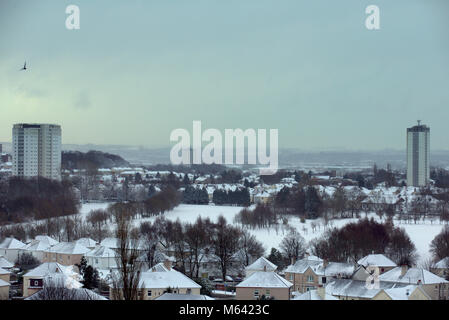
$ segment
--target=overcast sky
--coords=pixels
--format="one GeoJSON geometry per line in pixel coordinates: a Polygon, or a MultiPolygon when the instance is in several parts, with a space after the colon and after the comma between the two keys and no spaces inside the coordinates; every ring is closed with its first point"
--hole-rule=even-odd
{"type": "Polygon", "coordinates": [[[341,0],[276,0],[126,0],[102,1],[98,0],[44,1],[0,0],[0,141],[11,141],[12,124],[20,122],[41,122],[62,124],[63,143],[84,143],[141,145],[151,147],[170,146],[169,135],[174,128],[185,128],[192,132],[192,120],[201,120],[204,128],[279,128],[279,146],[306,149],[325,149],[372,150],[388,148],[405,149],[405,129],[420,119],[431,127],[431,149],[449,149],[449,0],[341,0]],[[370,31],[365,28],[365,8],[371,4],[379,5],[381,30],[370,31]],[[81,30],[67,30],[65,9],[68,4],[77,4],[81,11],[81,30]],[[26,59],[30,70],[19,71],[26,59]]]}

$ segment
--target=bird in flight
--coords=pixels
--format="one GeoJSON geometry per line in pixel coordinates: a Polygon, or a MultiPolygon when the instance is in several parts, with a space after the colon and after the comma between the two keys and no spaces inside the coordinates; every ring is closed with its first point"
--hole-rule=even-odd
{"type": "Polygon", "coordinates": [[[25,70],[27,70],[26,64],[26,60],[22,69],[20,69],[20,71],[25,70]]]}

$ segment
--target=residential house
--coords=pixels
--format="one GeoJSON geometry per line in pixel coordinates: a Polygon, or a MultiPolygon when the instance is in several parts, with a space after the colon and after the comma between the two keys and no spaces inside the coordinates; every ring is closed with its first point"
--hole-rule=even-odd
{"type": "Polygon", "coordinates": [[[39,235],[35,237],[35,240],[38,240],[43,242],[47,244],[49,245],[47,246],[53,246],[59,243],[60,242],[46,235],[39,235]]]}
{"type": "Polygon", "coordinates": [[[8,300],[9,298],[10,283],[1,279],[0,280],[0,300],[8,300]]]}
{"type": "Polygon", "coordinates": [[[11,275],[10,271],[8,271],[4,269],[0,268],[0,280],[7,281],[5,282],[10,282],[10,273],[11,275]]]}
{"type": "Polygon", "coordinates": [[[27,297],[42,289],[44,286],[44,279],[50,276],[55,277],[61,274],[65,276],[63,280],[69,288],[79,287],[78,283],[81,279],[81,275],[74,271],[74,266],[65,266],[61,264],[54,262],[46,262],[24,274],[23,279],[23,297],[27,297]]]}
{"type": "MultiPolygon", "coordinates": [[[[200,293],[201,286],[180,272],[177,271],[167,265],[161,266],[159,263],[159,266],[151,268],[149,271],[141,273],[139,285],[140,290],[139,295],[141,300],[152,300],[157,298],[166,293],[183,294],[192,295],[190,294],[199,295],[200,293]]],[[[114,297],[114,289],[110,286],[110,297],[114,297]]]]}
{"type": "Polygon", "coordinates": [[[0,244],[0,255],[4,256],[6,259],[10,261],[15,263],[19,257],[20,251],[25,245],[24,243],[14,238],[5,238],[3,242],[1,243],[0,244]]]}
{"type": "Polygon", "coordinates": [[[368,266],[377,267],[379,268],[379,274],[382,274],[398,266],[395,263],[384,255],[382,254],[371,254],[364,257],[357,262],[358,264],[367,268],[368,266]]]}
{"type": "MultiPolygon", "coordinates": [[[[447,257],[439,261],[432,265],[431,270],[431,272],[447,280],[449,280],[449,257],[447,257]]],[[[1,268],[1,264],[0,266],[1,268]]]]}
{"type": "Polygon", "coordinates": [[[21,249],[21,253],[28,253],[34,256],[39,262],[43,262],[44,261],[46,252],[51,248],[51,246],[48,242],[39,240],[33,240],[28,244],[21,249]]]}
{"type": "Polygon", "coordinates": [[[421,285],[424,291],[434,300],[444,300],[449,299],[449,281],[446,280],[427,270],[419,268],[409,268],[406,266],[400,266],[402,267],[397,267],[379,276],[379,281],[384,282],[406,284],[410,284],[421,285]]]}
{"type": "Polygon", "coordinates": [[[284,275],[286,279],[293,283],[293,290],[302,293],[306,292],[310,290],[314,290],[321,286],[326,284],[331,279],[350,278],[353,274],[355,270],[354,265],[349,263],[329,262],[327,260],[323,260],[315,256],[306,255],[304,259],[299,260],[288,266],[285,270],[284,275]]]}
{"type": "Polygon", "coordinates": [[[93,250],[97,245],[96,241],[90,238],[81,238],[75,241],[74,242],[83,246],[91,250],[93,250]]]}
{"type": "Polygon", "coordinates": [[[272,271],[257,271],[236,286],[236,300],[259,300],[265,298],[265,299],[286,300],[290,300],[291,291],[293,284],[276,273],[272,271]]]}
{"type": "Polygon", "coordinates": [[[310,290],[304,293],[299,294],[295,296],[292,300],[339,300],[339,299],[327,293],[324,286],[320,286],[322,287],[318,287],[318,289],[314,290],[310,290]]]}
{"type": "Polygon", "coordinates": [[[97,269],[108,270],[117,268],[117,263],[116,258],[118,255],[115,251],[107,247],[99,246],[84,254],[88,264],[97,269]]]}
{"type": "Polygon", "coordinates": [[[261,257],[255,261],[251,264],[246,267],[245,270],[245,275],[247,279],[250,276],[254,273],[260,271],[272,271],[272,272],[276,271],[277,267],[277,266],[268,260],[264,257],[261,257]]]}
{"type": "Polygon", "coordinates": [[[7,270],[8,270],[14,267],[14,263],[11,262],[7,260],[4,256],[0,256],[0,268],[7,270]]]}
{"type": "Polygon", "coordinates": [[[86,253],[90,251],[89,249],[75,242],[61,242],[45,251],[44,258],[44,262],[56,262],[66,266],[79,264],[82,258],[86,253]]]}

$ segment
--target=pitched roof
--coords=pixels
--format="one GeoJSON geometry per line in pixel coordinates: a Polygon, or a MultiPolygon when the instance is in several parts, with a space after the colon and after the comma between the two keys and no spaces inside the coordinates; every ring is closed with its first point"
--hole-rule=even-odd
{"type": "Polygon", "coordinates": [[[44,251],[48,250],[51,246],[46,242],[39,240],[34,240],[32,241],[24,247],[21,249],[28,251],[44,251]]]}
{"type": "MultiPolygon", "coordinates": [[[[316,290],[310,290],[306,292],[299,295],[292,299],[293,300],[323,300],[316,290]]],[[[325,300],[339,300],[339,299],[327,293],[325,293],[325,300]]]]}
{"type": "Polygon", "coordinates": [[[48,244],[50,246],[52,246],[59,243],[60,242],[46,235],[39,235],[35,237],[35,240],[38,240],[48,244]]]}
{"type": "Polygon", "coordinates": [[[293,284],[276,273],[271,271],[267,272],[261,271],[257,271],[236,286],[237,287],[248,287],[271,288],[290,288],[293,284]]]}
{"type": "Polygon", "coordinates": [[[88,248],[94,248],[96,245],[96,241],[90,238],[81,238],[77,240],[76,239],[75,243],[82,245],[88,248]]]}
{"type": "Polygon", "coordinates": [[[402,271],[402,267],[397,267],[384,273],[379,276],[380,281],[401,283],[408,284],[418,284],[419,281],[422,284],[430,284],[445,283],[449,283],[449,281],[446,280],[424,269],[416,268],[408,268],[404,275],[401,275],[402,271]]]}
{"type": "Polygon", "coordinates": [[[336,262],[330,262],[325,266],[323,260],[315,256],[310,256],[303,259],[297,261],[295,264],[288,266],[285,272],[294,273],[303,273],[310,268],[316,275],[327,276],[339,276],[337,275],[346,276],[351,276],[354,272],[355,268],[353,264],[336,262]]]}
{"type": "Polygon", "coordinates": [[[0,280],[0,287],[10,286],[10,283],[5,281],[1,279],[0,280]]]}
{"type": "Polygon", "coordinates": [[[303,273],[311,266],[317,266],[321,264],[322,264],[323,260],[315,256],[309,256],[305,258],[297,261],[293,264],[288,266],[285,271],[285,272],[296,273],[303,273]]]}
{"type": "Polygon", "coordinates": [[[98,246],[85,254],[86,257],[94,257],[99,258],[97,257],[104,258],[115,258],[117,255],[117,253],[113,250],[107,247],[103,246],[98,246]]]}
{"type": "Polygon", "coordinates": [[[173,270],[173,272],[145,272],[141,273],[141,277],[139,285],[144,288],[197,288],[201,288],[201,286],[183,274],[177,271],[173,270]]]}
{"type": "Polygon", "coordinates": [[[386,289],[384,290],[387,295],[393,300],[409,300],[409,296],[416,290],[420,290],[423,295],[427,296],[430,301],[431,299],[424,290],[421,290],[420,286],[414,285],[406,285],[408,286],[386,289]]]}
{"type": "MultiPolygon", "coordinates": [[[[107,300],[106,298],[88,289],[82,288],[74,288],[69,290],[66,299],[75,300],[107,300]]],[[[44,289],[39,291],[32,295],[26,298],[25,300],[40,300],[44,298],[42,297],[45,293],[45,287],[44,289]]]]}
{"type": "Polygon", "coordinates": [[[73,270],[73,266],[64,266],[58,263],[54,262],[46,262],[31,270],[27,272],[24,276],[29,277],[45,277],[45,276],[57,273],[63,273],[67,275],[74,276],[79,274],[74,271],[73,270]]]}
{"type": "Polygon", "coordinates": [[[368,266],[389,267],[395,267],[398,265],[384,255],[382,254],[371,254],[364,257],[357,262],[360,265],[362,265],[366,267],[368,266]]]}
{"type": "Polygon", "coordinates": [[[12,273],[4,269],[0,268],[0,275],[8,274],[12,273]]]}
{"type": "Polygon", "coordinates": [[[46,251],[51,252],[65,254],[84,254],[90,251],[91,250],[82,245],[74,242],[61,242],[50,248],[46,251]]]}
{"type": "Polygon", "coordinates": [[[248,270],[265,271],[275,271],[277,268],[277,266],[265,258],[263,257],[261,257],[244,269],[248,270]]]}
{"type": "Polygon", "coordinates": [[[24,243],[14,238],[5,238],[3,242],[0,244],[0,248],[5,249],[20,249],[24,247],[25,245],[24,243]]]}
{"type": "Polygon", "coordinates": [[[330,294],[334,296],[339,296],[365,298],[371,299],[381,292],[382,290],[404,286],[405,285],[394,283],[382,282],[382,280],[379,284],[379,288],[368,288],[365,281],[354,280],[348,279],[335,279],[329,283],[326,287],[326,293],[330,294]]]}
{"type": "Polygon", "coordinates": [[[4,268],[8,269],[14,267],[14,264],[6,259],[4,256],[0,256],[0,268],[4,268]]]}
{"type": "Polygon", "coordinates": [[[165,272],[176,271],[173,268],[169,269],[168,269],[162,262],[155,265],[148,270],[148,272],[165,272]]]}
{"type": "Polygon", "coordinates": [[[449,268],[449,257],[445,257],[447,258],[444,258],[436,263],[431,267],[435,268],[439,268],[444,269],[449,268]]]}

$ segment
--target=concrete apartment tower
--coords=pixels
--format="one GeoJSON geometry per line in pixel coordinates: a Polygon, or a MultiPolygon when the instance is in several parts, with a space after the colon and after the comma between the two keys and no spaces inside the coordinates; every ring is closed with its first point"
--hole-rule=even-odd
{"type": "Polygon", "coordinates": [[[427,185],[430,177],[430,128],[425,125],[422,125],[419,119],[417,125],[407,129],[407,185],[410,186],[421,187],[427,185]]]}
{"type": "Polygon", "coordinates": [[[41,176],[50,179],[61,180],[61,126],[52,124],[15,124],[13,127],[13,175],[23,177],[32,177],[41,176]]]}

